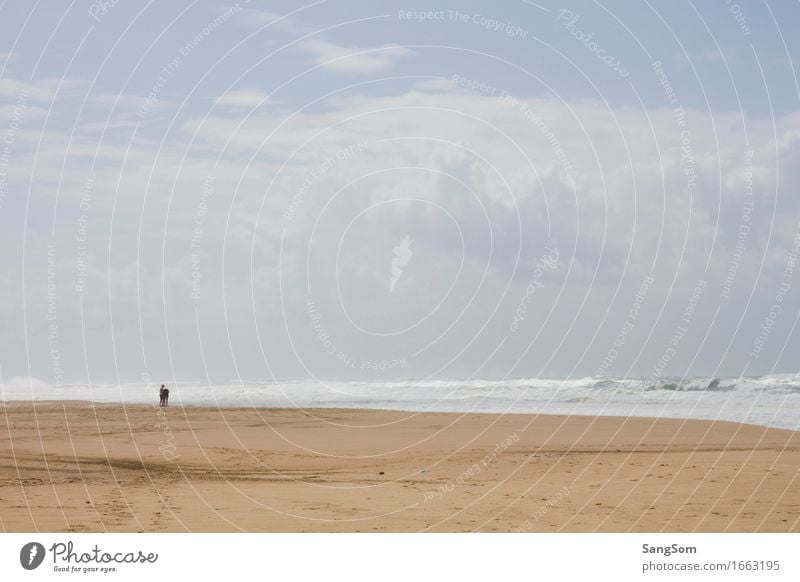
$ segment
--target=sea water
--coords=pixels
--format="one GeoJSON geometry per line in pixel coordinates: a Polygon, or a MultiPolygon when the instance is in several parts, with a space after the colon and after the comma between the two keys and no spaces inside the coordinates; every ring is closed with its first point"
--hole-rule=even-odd
{"type": "Polygon", "coordinates": [[[0,400],[80,400],[137,404],[157,402],[157,388],[164,382],[171,390],[170,403],[174,405],[194,405],[320,408],[352,408],[411,411],[508,413],[625,416],[725,420],[800,430],[800,374],[736,378],[661,378],[657,381],[641,378],[518,379],[498,380],[413,380],[378,382],[281,381],[277,382],[239,381],[218,384],[160,381],[156,384],[138,383],[55,386],[35,379],[17,378],[0,384],[0,400]]]}

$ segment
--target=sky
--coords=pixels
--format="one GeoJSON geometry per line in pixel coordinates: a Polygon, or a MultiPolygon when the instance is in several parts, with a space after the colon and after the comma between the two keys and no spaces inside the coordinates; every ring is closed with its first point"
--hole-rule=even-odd
{"type": "Polygon", "coordinates": [[[381,2],[329,1],[152,2],[78,1],[0,2],[0,381],[28,378],[54,385],[163,379],[173,381],[364,380],[619,376],[665,377],[797,374],[800,254],[800,90],[796,64],[800,43],[790,27],[800,16],[798,3],[745,1],[691,2],[381,2]]]}

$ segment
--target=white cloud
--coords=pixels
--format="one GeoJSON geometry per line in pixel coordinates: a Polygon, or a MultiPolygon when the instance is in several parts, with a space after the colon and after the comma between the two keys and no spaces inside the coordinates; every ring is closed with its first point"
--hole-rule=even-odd
{"type": "MultiPolygon", "coordinates": [[[[4,69],[12,62],[20,59],[22,55],[18,52],[6,52],[0,51],[0,69],[4,69]]],[[[7,74],[7,71],[4,72],[7,74]]]]}
{"type": "MultiPolygon", "coordinates": [[[[284,324],[300,338],[310,326],[304,305],[308,288],[324,313],[326,329],[337,330],[337,345],[348,352],[366,353],[395,345],[340,331],[350,329],[334,315],[342,304],[360,321],[389,331],[421,318],[445,301],[419,332],[425,340],[465,308],[472,314],[464,320],[480,325],[497,302],[516,301],[549,238],[561,249],[564,268],[547,276],[552,291],[564,283],[578,299],[584,294],[601,303],[623,278],[646,273],[657,255],[660,283],[666,287],[672,275],[723,280],[736,244],[742,212],[745,145],[736,113],[715,114],[716,134],[707,113],[686,109],[700,181],[694,195],[687,195],[679,132],[671,110],[639,110],[586,100],[563,103],[553,98],[520,98],[516,104],[435,82],[390,96],[347,95],[295,113],[258,110],[242,123],[241,110],[220,107],[172,129],[163,141],[105,132],[99,148],[95,135],[48,132],[37,149],[37,182],[60,188],[57,239],[65,286],[73,279],[79,199],[91,166],[95,182],[87,236],[96,284],[86,297],[107,293],[106,279],[124,283],[109,305],[96,302],[98,321],[109,310],[128,344],[137,345],[138,317],[134,274],[140,269],[143,284],[142,317],[194,333],[193,306],[188,300],[195,265],[191,246],[201,201],[204,205],[199,245],[204,329],[213,341],[226,337],[226,325],[244,337],[255,322],[270,330],[266,351],[291,361],[284,324]],[[406,234],[414,240],[414,258],[391,297],[386,292],[393,247],[406,234]],[[714,235],[717,241],[709,273],[703,271],[714,235]],[[213,174],[213,192],[204,201],[204,179],[213,174]],[[107,232],[113,205],[113,242],[107,232]]],[[[790,115],[774,120],[781,133],[772,135],[770,120],[748,120],[756,208],[736,284],[745,288],[765,253],[771,252],[760,285],[779,279],[786,249],[796,228],[797,202],[787,197],[770,236],[771,206],[779,180],[785,192],[795,189],[800,177],[789,162],[797,157],[800,116],[790,115]]],[[[32,166],[31,142],[20,133],[6,186],[27,183],[23,170],[32,166]]],[[[224,94],[218,103],[251,107],[265,93],[248,87],[224,94]]],[[[45,282],[41,258],[30,250],[40,280],[28,281],[32,305],[37,305],[45,282]]],[[[67,289],[58,313],[67,321],[77,297],[67,289]]],[[[585,338],[595,332],[596,320],[576,323],[585,338]]],[[[298,341],[310,353],[318,347],[314,336],[298,341]]],[[[481,332],[478,343],[492,346],[499,337],[481,332]]],[[[564,327],[542,331],[557,344],[564,327]]],[[[45,187],[33,197],[46,200],[52,190],[45,187]]],[[[478,330],[464,327],[462,337],[475,337],[478,330]]],[[[103,119],[86,118],[99,132],[103,119]]],[[[413,334],[399,339],[415,346],[413,334]]],[[[8,195],[5,205],[18,203],[8,195]]]]}
{"type": "Polygon", "coordinates": [[[118,110],[137,110],[147,103],[147,98],[142,96],[111,93],[94,93],[89,97],[89,101],[94,104],[102,106],[112,106],[118,110]]]}
{"type": "Polygon", "coordinates": [[[300,48],[313,56],[315,63],[330,71],[351,74],[365,74],[382,72],[390,69],[398,59],[412,55],[412,50],[394,45],[384,45],[380,47],[370,49],[354,47],[346,48],[318,38],[304,40],[299,44],[300,48]]]}
{"type": "Polygon", "coordinates": [[[258,9],[248,9],[242,12],[248,26],[265,27],[297,37],[306,37],[294,46],[312,56],[314,63],[330,71],[347,74],[367,74],[387,71],[400,59],[413,54],[412,50],[397,45],[387,44],[377,47],[342,46],[327,40],[318,35],[308,36],[315,33],[316,28],[289,15],[283,15],[258,9]]]}
{"type": "Polygon", "coordinates": [[[84,96],[89,83],[83,80],[54,78],[48,79],[42,79],[30,82],[26,82],[3,77],[0,81],[0,97],[16,99],[21,97],[25,99],[44,103],[51,102],[57,97],[62,98],[72,98],[84,96]]]}
{"type": "MultiPolygon", "coordinates": [[[[277,165],[287,161],[269,195],[264,227],[279,230],[282,226],[279,218],[308,175],[348,144],[369,143],[368,147],[319,177],[304,198],[303,211],[292,221],[291,230],[301,239],[315,219],[319,203],[345,186],[353,207],[339,207],[344,222],[367,200],[378,203],[399,195],[420,197],[448,209],[461,224],[480,226],[484,204],[498,229],[507,233],[517,231],[517,211],[524,217],[526,231],[542,234],[548,229],[561,244],[573,246],[576,260],[588,269],[576,275],[585,283],[590,280],[599,261],[605,262],[599,282],[613,285],[625,268],[647,270],[657,253],[663,263],[695,273],[704,270],[706,257],[701,253],[681,254],[687,230],[690,249],[709,249],[716,234],[714,255],[720,268],[725,267],[735,242],[741,208],[741,181],[745,144],[737,114],[715,114],[716,136],[710,118],[701,111],[686,110],[699,179],[694,192],[689,196],[678,130],[671,110],[639,111],[588,100],[565,103],[552,99],[520,99],[516,106],[496,98],[460,91],[440,91],[436,93],[409,92],[395,96],[367,99],[361,95],[329,102],[323,111],[300,112],[284,121],[271,115],[253,116],[240,128],[239,121],[218,115],[188,124],[187,129],[213,150],[227,144],[233,157],[256,151],[277,165]],[[717,178],[720,173],[728,187],[721,198],[717,178]],[[413,172],[392,172],[397,167],[420,168],[413,172]],[[460,190],[459,182],[468,186],[477,198],[460,190]],[[377,177],[361,182],[358,177],[372,173],[377,177]]],[[[756,189],[765,198],[775,195],[775,153],[771,122],[754,120],[748,127],[752,146],[757,152],[751,169],[756,189]]],[[[782,166],[792,154],[797,118],[789,116],[778,121],[778,141],[788,143],[777,151],[782,166]]],[[[766,228],[753,229],[751,252],[766,240],[766,228]]],[[[497,265],[512,270],[514,263],[496,256],[497,265]]],[[[761,226],[767,227],[770,215],[760,214],[761,226]]],[[[485,249],[473,248],[477,258],[485,255],[485,249]]]]}
{"type": "Polygon", "coordinates": [[[246,26],[260,28],[264,26],[270,27],[274,26],[290,33],[307,32],[308,27],[301,25],[299,22],[288,16],[264,10],[252,8],[246,8],[241,13],[241,20],[246,26]]]}
{"type": "Polygon", "coordinates": [[[245,88],[241,89],[228,91],[220,96],[216,101],[217,105],[252,108],[262,104],[266,102],[268,95],[265,91],[257,88],[245,88]]]}

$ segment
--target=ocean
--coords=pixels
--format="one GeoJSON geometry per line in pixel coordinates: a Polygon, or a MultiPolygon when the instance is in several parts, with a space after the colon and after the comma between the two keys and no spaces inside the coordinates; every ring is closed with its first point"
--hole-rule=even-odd
{"type": "Polygon", "coordinates": [[[174,405],[191,405],[326,408],[355,408],[402,411],[506,413],[625,416],[724,420],[797,430],[800,429],[800,374],[737,378],[663,378],[656,380],[641,378],[520,379],[498,380],[413,380],[382,382],[353,382],[291,381],[269,382],[246,381],[212,384],[181,382],[106,384],[56,386],[36,379],[18,378],[0,384],[0,400],[86,400],[105,403],[157,404],[157,388],[164,383],[171,389],[170,403],[174,405]]]}

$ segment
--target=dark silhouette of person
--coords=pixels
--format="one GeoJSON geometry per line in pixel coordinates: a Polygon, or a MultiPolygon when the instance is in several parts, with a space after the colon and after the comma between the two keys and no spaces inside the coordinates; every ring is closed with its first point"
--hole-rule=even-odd
{"type": "Polygon", "coordinates": [[[159,406],[165,406],[166,404],[166,396],[167,390],[164,385],[161,385],[161,387],[159,391],[159,406]]]}
{"type": "Polygon", "coordinates": [[[164,406],[168,406],[169,395],[169,391],[170,392],[168,388],[164,388],[164,406]]]}

